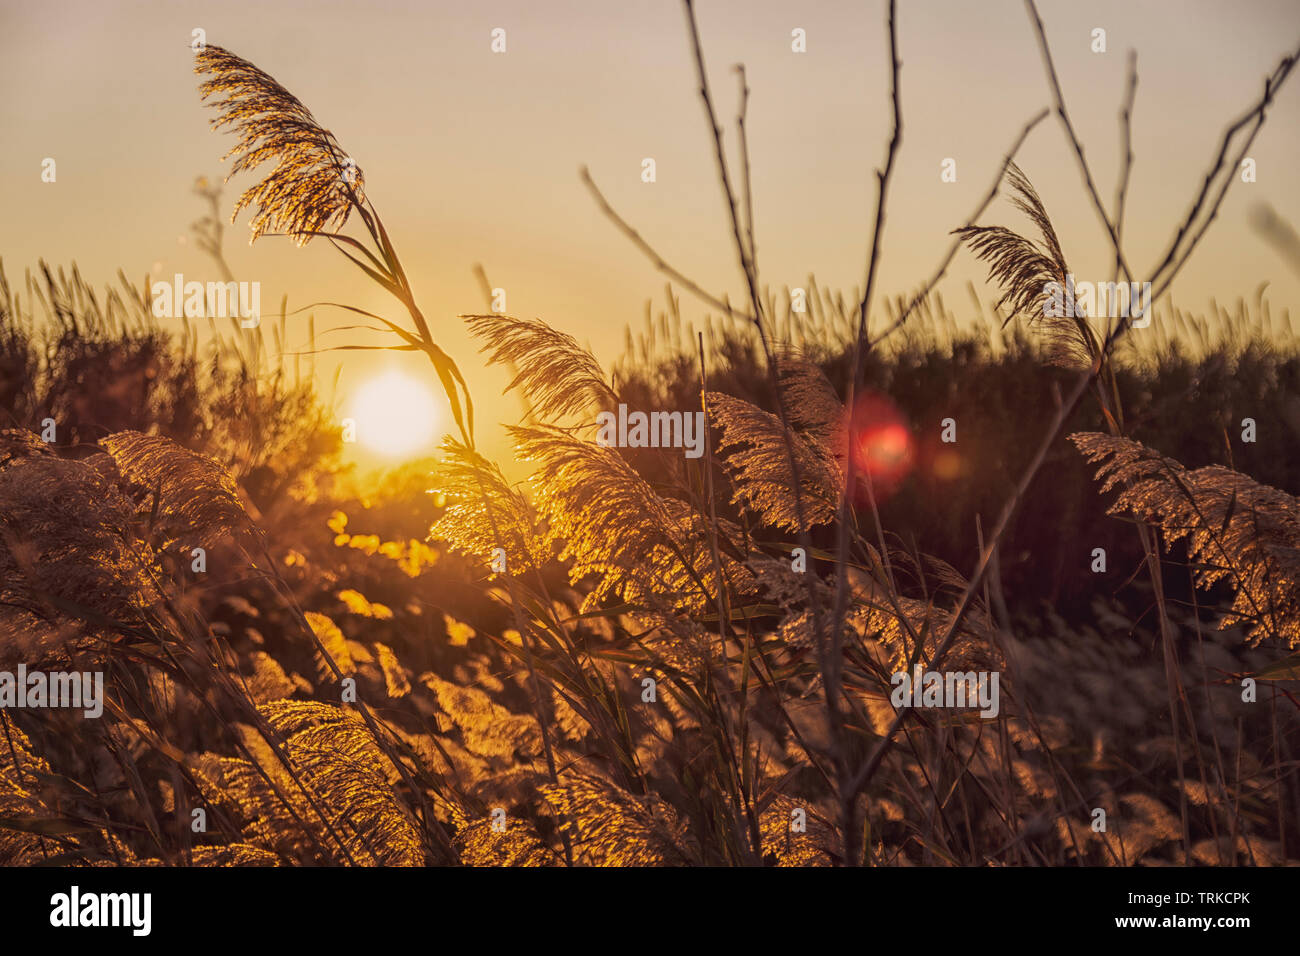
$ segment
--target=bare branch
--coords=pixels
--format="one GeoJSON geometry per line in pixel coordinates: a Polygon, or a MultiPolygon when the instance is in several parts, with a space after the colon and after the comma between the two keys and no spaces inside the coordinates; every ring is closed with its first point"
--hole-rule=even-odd
{"type": "MultiPolygon", "coordinates": [[[[856,396],[862,389],[864,350],[867,346],[867,317],[877,273],[888,189],[902,137],[902,121],[899,88],[900,61],[898,55],[895,0],[890,0],[887,16],[890,56],[890,92],[893,120],[884,169],[877,171],[877,196],[874,223],[865,271],[863,292],[858,311],[858,326],[853,351],[852,376],[847,397],[847,406],[852,417],[856,396]]],[[[856,454],[846,455],[846,475],[840,502],[836,554],[836,584],[828,648],[824,656],[823,669],[830,727],[833,741],[842,733],[839,703],[841,693],[843,660],[842,633],[848,598],[848,564],[849,536],[856,483],[856,454]]],[[[847,762],[840,762],[838,776],[844,863],[855,866],[859,858],[855,792],[849,784],[847,762]]]]}
{"type": "Polygon", "coordinates": [[[1125,207],[1132,166],[1133,156],[1131,145],[1131,121],[1137,86],[1137,54],[1135,50],[1130,50],[1128,58],[1128,76],[1125,96],[1120,112],[1121,150],[1121,171],[1117,189],[1114,220],[1115,226],[1116,252],[1112,282],[1118,281],[1121,266],[1120,247],[1122,236],[1125,207]]]}
{"type": "Polygon", "coordinates": [[[1033,0],[1025,0],[1027,9],[1035,26],[1035,31],[1053,95],[1057,114],[1075,151],[1087,190],[1097,212],[1108,232],[1124,275],[1131,277],[1132,273],[1124,259],[1116,226],[1106,212],[1084,155],[1083,147],[1074,129],[1065,104],[1043,25],[1033,0]]]}
{"type": "Polygon", "coordinates": [[[671,265],[625,220],[611,206],[593,180],[587,167],[580,168],[580,177],[586,185],[604,214],[649,258],[656,269],[669,277],[706,303],[724,313],[732,313],[752,322],[754,317],[729,305],[724,301],[711,294],[671,265]]]}
{"type": "MultiPolygon", "coordinates": [[[[868,351],[903,325],[942,278],[964,241],[960,237],[952,243],[935,271],[919,292],[912,298],[907,306],[889,326],[869,342],[868,351]]],[[[1032,130],[1048,115],[1049,110],[1045,108],[1026,123],[1011,148],[1005,155],[991,186],[979,205],[961,228],[973,227],[997,195],[1001,184],[1014,158],[1032,130]]]]}
{"type": "Polygon", "coordinates": [[[1153,304],[1169,286],[1217,215],[1227,191],[1235,178],[1235,172],[1264,123],[1266,111],[1300,57],[1300,47],[1283,59],[1265,81],[1263,94],[1258,102],[1224,130],[1213,167],[1206,175],[1202,187],[1187,216],[1176,232],[1168,250],[1161,262],[1151,273],[1153,304]],[[1191,237],[1186,249],[1178,256],[1180,244],[1191,228],[1205,203],[1213,182],[1225,168],[1227,174],[1204,219],[1191,237]],[[1232,138],[1249,124],[1250,129],[1240,149],[1231,161],[1227,161],[1227,152],[1232,138]]]}

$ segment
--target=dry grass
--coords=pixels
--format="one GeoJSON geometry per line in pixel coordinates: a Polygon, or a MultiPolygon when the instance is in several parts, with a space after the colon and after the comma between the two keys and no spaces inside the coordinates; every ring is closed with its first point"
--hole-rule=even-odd
{"type": "MultiPolygon", "coordinates": [[[[693,394],[713,426],[708,454],[695,461],[672,449],[634,453],[597,443],[585,415],[631,397],[572,337],[544,322],[491,314],[465,317],[493,361],[511,365],[531,421],[513,432],[535,476],[519,488],[476,450],[470,392],[415,302],[392,242],[331,134],[271,76],[217,46],[198,55],[204,97],[219,97],[217,126],[236,132],[236,170],[277,163],[235,206],[253,208],[252,234],[324,239],[405,306],[410,326],[365,313],[431,360],[459,425],[439,473],[433,545],[360,533],[310,489],[284,490],[280,512],[252,507],[247,476],[165,437],[119,427],[90,445],[52,449],[22,429],[0,431],[0,631],[5,660],[106,672],[106,716],[92,725],[59,711],[0,712],[0,863],[453,865],[1111,865],[1296,861],[1294,751],[1300,718],[1289,690],[1300,609],[1300,529],[1295,498],[1223,466],[1191,469],[1132,440],[1118,396],[1123,327],[1052,326],[1087,363],[1059,404],[988,532],[979,523],[970,575],[889,533],[871,480],[847,453],[846,421],[881,346],[869,326],[891,169],[903,134],[898,96],[858,309],[815,293],[813,315],[838,314],[838,327],[817,332],[823,355],[797,346],[809,320],[779,320],[757,272],[746,145],[739,177],[729,169],[690,2],[688,23],[737,258],[750,295],[747,314],[683,281],[745,330],[723,340],[763,361],[749,396],[722,389],[701,363],[666,363],[671,382],[693,394]],[[1090,390],[1111,433],[1072,435],[1138,526],[1149,575],[1138,587],[1156,617],[1099,594],[1086,621],[1000,610],[990,583],[1012,516],[1090,390]],[[984,720],[972,709],[895,709],[892,675],[915,666],[1001,673],[998,715],[984,720]],[[1181,570],[1226,606],[1175,603],[1164,579],[1181,568],[1169,546],[1184,537],[1190,557],[1181,570]],[[197,544],[208,549],[212,578],[197,578],[184,557],[197,544]],[[1108,831],[1089,828],[1092,808],[1107,809],[1108,831]],[[1242,699],[1244,678],[1258,682],[1257,702],[1242,699]],[[838,355],[843,385],[821,370],[838,355]],[[475,619],[449,613],[463,599],[475,619]],[[361,238],[341,231],[355,215],[361,238]]],[[[1042,282],[1067,272],[1053,223],[1010,153],[1002,167],[1042,243],[970,222],[956,232],[992,265],[1009,318],[1038,314],[1042,282]]],[[[885,333],[946,314],[929,293],[954,253],[950,250],[927,288],[883,307],[885,333]]],[[[49,378],[30,353],[7,285],[0,320],[6,366],[49,378]]],[[[104,314],[87,296],[51,304],[78,341],[82,316],[104,314]]],[[[1171,279],[1197,236],[1187,225],[1157,273],[1171,279]]],[[[1290,68],[1284,60],[1247,122],[1258,120],[1290,68]]],[[[1048,70],[1067,135],[1074,137],[1047,53],[1048,70]]],[[[1126,273],[1118,225],[1098,204],[1126,273]]],[[[1204,191],[1188,223],[1218,208],[1204,191]]]]}

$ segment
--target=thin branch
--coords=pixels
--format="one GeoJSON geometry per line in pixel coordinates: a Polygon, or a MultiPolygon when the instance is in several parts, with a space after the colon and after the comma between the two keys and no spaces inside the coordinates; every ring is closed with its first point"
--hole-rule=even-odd
{"type": "Polygon", "coordinates": [[[672,266],[625,220],[613,209],[593,180],[587,167],[582,166],[579,175],[604,214],[650,259],[653,266],[706,303],[724,313],[730,312],[753,323],[754,316],[735,309],[722,300],[704,290],[701,286],[672,266]]]}
{"type": "Polygon", "coordinates": [[[1066,108],[1042,21],[1033,0],[1025,0],[1026,6],[1035,27],[1035,31],[1053,95],[1058,116],[1076,153],[1087,190],[1098,214],[1106,228],[1125,276],[1131,276],[1132,272],[1124,259],[1116,226],[1106,212],[1084,155],[1083,147],[1075,131],[1066,108]]]}
{"type": "Polygon", "coordinates": [[[699,89],[713,137],[718,170],[730,216],[734,240],[745,276],[755,322],[762,334],[761,318],[762,314],[761,299],[758,292],[755,268],[742,237],[740,221],[735,195],[726,161],[722,140],[722,133],[717,121],[705,67],[693,0],[684,0],[699,83],[699,89]]]}
{"type": "MultiPolygon", "coordinates": [[[[863,292],[858,311],[858,326],[853,351],[852,374],[847,401],[849,411],[850,450],[846,457],[846,476],[839,507],[836,558],[836,583],[828,650],[823,668],[829,722],[833,740],[841,734],[839,706],[843,666],[842,635],[848,597],[847,565],[850,521],[856,484],[856,455],[852,453],[852,417],[857,395],[863,386],[863,362],[867,333],[867,315],[876,280],[889,184],[902,138],[902,120],[899,87],[900,62],[898,52],[895,0],[890,0],[887,17],[890,57],[890,93],[893,122],[883,171],[877,170],[877,194],[875,216],[865,272],[863,292]]],[[[839,765],[839,792],[844,862],[854,866],[859,859],[855,793],[849,784],[847,760],[839,765]]]]}
{"type": "Polygon", "coordinates": [[[739,78],[740,94],[740,106],[737,118],[738,137],[740,145],[742,169],[742,188],[744,200],[744,217],[749,259],[753,269],[757,274],[756,246],[754,232],[754,219],[749,156],[746,128],[747,108],[749,93],[744,64],[738,64],[735,68],[739,78]]]}
{"type": "Polygon", "coordinates": [[[1217,215],[1228,190],[1236,178],[1236,172],[1265,121],[1266,112],[1300,57],[1300,47],[1284,58],[1265,81],[1263,94],[1257,104],[1224,130],[1214,167],[1206,176],[1200,192],[1183,224],[1179,227],[1163,260],[1151,273],[1152,304],[1167,290],[1217,215]],[[1192,225],[1205,202],[1213,181],[1226,167],[1226,173],[1221,186],[1203,221],[1192,235],[1182,255],[1177,255],[1180,243],[1192,225]],[[1227,152],[1231,139],[1248,124],[1252,124],[1242,147],[1231,161],[1227,161],[1227,152]]]}
{"type": "Polygon", "coordinates": [[[1134,157],[1131,146],[1131,122],[1138,80],[1137,71],[1137,54],[1135,50],[1130,50],[1128,58],[1128,76],[1125,96],[1120,112],[1121,154],[1121,171],[1117,190],[1114,219],[1116,236],[1116,252],[1112,282],[1118,282],[1121,265],[1119,250],[1122,239],[1124,216],[1128,189],[1134,157]]]}
{"type": "MultiPolygon", "coordinates": [[[[868,350],[873,348],[905,323],[943,277],[964,241],[960,237],[952,243],[935,271],[922,288],[910,301],[908,305],[891,324],[878,335],[869,341],[868,350]]],[[[1007,170],[1030,133],[1050,112],[1045,107],[1027,122],[1010,149],[1005,155],[991,186],[979,205],[961,228],[973,227],[996,197],[1007,170]]]]}

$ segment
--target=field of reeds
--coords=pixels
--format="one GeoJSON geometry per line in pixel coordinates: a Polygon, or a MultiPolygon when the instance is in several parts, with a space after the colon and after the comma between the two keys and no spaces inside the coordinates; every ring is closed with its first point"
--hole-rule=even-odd
{"type": "MultiPolygon", "coordinates": [[[[362,314],[426,359],[456,424],[437,462],[415,463],[360,491],[341,462],[340,426],[320,385],[285,348],[287,308],[258,327],[164,329],[151,315],[148,291],[124,275],[102,290],[69,266],[0,277],[0,669],[102,671],[103,717],[56,709],[0,709],[0,865],[1281,865],[1300,861],[1300,504],[1300,346],[1290,316],[1264,294],[1202,316],[1160,299],[1223,200],[1242,136],[1257,128],[1296,58],[1284,59],[1236,127],[1151,280],[1157,291],[1150,329],[1043,316],[1042,284],[1068,274],[1050,215],[1009,151],[980,210],[940,240],[949,250],[926,286],[891,299],[878,290],[877,257],[901,122],[897,101],[862,288],[848,299],[810,283],[805,311],[759,277],[744,152],[728,161],[697,35],[691,30],[714,154],[748,300],[722,301],[663,260],[587,181],[618,232],[645,249],[670,280],[663,314],[630,324],[626,354],[608,370],[559,324],[489,312],[461,315],[489,363],[507,367],[528,412],[510,432],[533,477],[518,484],[477,449],[470,356],[449,356],[416,300],[391,236],[332,134],[266,72],[216,45],[197,52],[202,95],[234,142],[233,168],[260,176],[233,209],[252,209],[254,236],[284,236],[346,260],[395,299],[401,319],[362,314]],[[706,415],[706,454],[599,442],[596,413],[623,405],[706,415]],[[906,707],[892,700],[899,673],[997,673],[998,707],[906,707]],[[933,291],[954,255],[977,256],[991,266],[990,286],[955,304],[933,291]],[[715,316],[698,330],[682,317],[681,295],[698,298],[715,316]],[[906,469],[892,436],[907,435],[906,469]]],[[[1123,188],[1115,210],[1096,205],[1115,241],[1115,275],[1134,276],[1122,252],[1123,188]]],[[[1057,118],[1074,137],[1057,89],[1057,118]]]]}

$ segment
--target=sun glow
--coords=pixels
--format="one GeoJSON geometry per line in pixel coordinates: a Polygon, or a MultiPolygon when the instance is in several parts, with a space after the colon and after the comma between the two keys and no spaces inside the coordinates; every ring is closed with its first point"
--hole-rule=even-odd
{"type": "Polygon", "coordinates": [[[390,371],[366,381],[353,396],[349,416],[355,423],[356,441],[371,452],[390,458],[413,456],[419,453],[431,453],[439,417],[438,406],[431,391],[420,381],[403,373],[390,371]]]}

